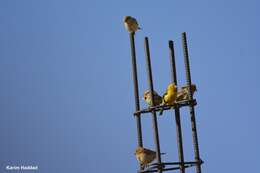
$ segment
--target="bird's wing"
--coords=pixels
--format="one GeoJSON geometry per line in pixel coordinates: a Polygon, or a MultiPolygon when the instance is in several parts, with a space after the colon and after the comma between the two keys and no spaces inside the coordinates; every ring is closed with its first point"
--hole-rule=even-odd
{"type": "Polygon", "coordinates": [[[185,94],[185,89],[182,88],[181,90],[177,91],[177,97],[181,96],[181,95],[185,94]]]}
{"type": "Polygon", "coordinates": [[[146,149],[144,149],[144,153],[149,155],[154,154],[156,154],[156,152],[152,150],[146,149]]]}
{"type": "Polygon", "coordinates": [[[166,103],[165,98],[166,95],[168,94],[167,91],[163,94],[162,98],[162,102],[163,104],[166,103]]]}
{"type": "Polygon", "coordinates": [[[157,94],[153,97],[155,97],[155,99],[161,100],[163,98],[159,95],[157,94]]]}
{"type": "MultiPolygon", "coordinates": [[[[193,94],[196,90],[197,92],[197,88],[195,84],[191,84],[191,87],[193,94]]],[[[182,87],[181,88],[181,89],[188,90],[189,88],[187,85],[182,87]]]]}
{"type": "Polygon", "coordinates": [[[143,28],[139,27],[139,25],[136,19],[134,18],[132,18],[133,24],[134,22],[137,27],[137,29],[141,30],[143,28]]]}
{"type": "Polygon", "coordinates": [[[186,86],[182,86],[181,89],[182,90],[188,87],[186,86]]]}
{"type": "Polygon", "coordinates": [[[138,23],[136,19],[132,17],[132,21],[138,25],[138,23]]]}

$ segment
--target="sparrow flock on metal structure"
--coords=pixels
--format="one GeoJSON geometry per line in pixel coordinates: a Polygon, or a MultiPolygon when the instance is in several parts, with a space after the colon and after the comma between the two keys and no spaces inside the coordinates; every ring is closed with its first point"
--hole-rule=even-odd
{"type": "Polygon", "coordinates": [[[197,132],[194,107],[197,103],[193,96],[197,89],[196,85],[191,83],[191,78],[189,60],[188,50],[187,46],[186,33],[182,33],[182,38],[184,58],[186,79],[187,84],[186,86],[178,87],[177,82],[177,74],[175,62],[174,48],[173,41],[169,41],[170,60],[172,81],[171,82],[166,89],[165,93],[161,97],[153,88],[153,83],[151,61],[149,47],[148,37],[145,37],[145,45],[146,59],[148,78],[149,89],[144,92],[143,97],[149,108],[144,109],[140,109],[139,96],[138,83],[137,66],[135,48],[135,32],[141,29],[138,24],[137,20],[133,17],[125,15],[124,20],[125,29],[129,32],[130,38],[132,61],[132,69],[134,86],[135,102],[135,107],[136,111],[134,113],[137,125],[138,145],[135,151],[135,155],[140,165],[140,169],[138,173],[158,172],[159,173],[166,171],[176,170],[180,170],[180,173],[185,173],[185,169],[194,166],[196,167],[196,173],[201,173],[201,165],[203,162],[200,157],[199,150],[197,132]],[[171,110],[174,109],[176,126],[178,152],[179,162],[162,162],[161,155],[166,153],[160,153],[160,146],[157,119],[157,111],[161,116],[164,110],[171,110]],[[183,151],[182,134],[180,116],[180,107],[188,106],[191,117],[191,121],[194,153],[194,161],[185,161],[183,151]],[[153,120],[153,131],[155,144],[156,148],[155,151],[144,147],[143,144],[142,136],[141,115],[147,113],[151,113],[153,120]],[[156,159],[157,163],[153,163],[156,159]]]}

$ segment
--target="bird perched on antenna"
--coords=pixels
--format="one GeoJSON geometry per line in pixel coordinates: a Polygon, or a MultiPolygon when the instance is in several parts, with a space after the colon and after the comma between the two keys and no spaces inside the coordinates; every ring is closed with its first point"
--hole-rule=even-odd
{"type": "MultiPolygon", "coordinates": [[[[171,83],[172,84],[169,84],[165,93],[162,98],[162,105],[172,105],[176,103],[177,93],[177,86],[175,84],[171,83]]],[[[160,115],[162,115],[163,111],[162,109],[159,114],[160,115]]]]}
{"type": "MultiPolygon", "coordinates": [[[[143,97],[146,103],[150,106],[152,106],[152,98],[151,91],[148,90],[144,92],[144,96],[143,97]]],[[[154,106],[160,105],[162,102],[162,97],[155,91],[153,91],[154,101],[154,106]]]]}
{"type": "MultiPolygon", "coordinates": [[[[189,95],[187,94],[189,94],[189,90],[188,86],[184,86],[178,91],[177,95],[177,99],[175,100],[180,101],[188,100],[189,99],[189,95]]],[[[191,84],[191,91],[192,93],[191,92],[192,96],[197,90],[197,89],[195,84],[191,84]]]]}
{"type": "MultiPolygon", "coordinates": [[[[149,164],[150,163],[154,161],[156,157],[156,152],[152,150],[141,147],[137,147],[135,153],[135,155],[137,159],[143,168],[147,167],[149,164]]],[[[161,153],[161,155],[164,154],[166,153],[161,153]]]]}
{"type": "Polygon", "coordinates": [[[125,16],[124,19],[124,23],[125,27],[128,32],[132,33],[136,32],[136,31],[141,29],[138,24],[137,20],[134,18],[130,16],[125,16]]]}

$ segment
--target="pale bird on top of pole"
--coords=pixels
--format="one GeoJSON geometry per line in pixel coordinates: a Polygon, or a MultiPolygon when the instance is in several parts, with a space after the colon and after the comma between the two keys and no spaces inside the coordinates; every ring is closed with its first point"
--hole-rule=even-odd
{"type": "Polygon", "coordinates": [[[137,20],[133,17],[129,16],[125,16],[124,19],[124,24],[127,31],[131,33],[135,33],[136,31],[141,29],[138,24],[137,20]]]}

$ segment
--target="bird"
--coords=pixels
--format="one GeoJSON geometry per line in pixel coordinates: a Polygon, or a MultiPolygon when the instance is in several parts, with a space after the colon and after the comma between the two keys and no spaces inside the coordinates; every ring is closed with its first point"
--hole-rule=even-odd
{"type": "Polygon", "coordinates": [[[138,24],[137,20],[133,17],[129,16],[125,16],[124,19],[124,24],[127,31],[131,33],[135,33],[136,31],[141,29],[138,24]]]}
{"type": "MultiPolygon", "coordinates": [[[[184,86],[178,91],[177,96],[176,102],[177,101],[181,101],[188,100],[189,98],[189,88],[188,86],[184,86]]],[[[191,91],[192,93],[191,92],[192,96],[197,90],[197,88],[195,84],[191,84],[191,91]]]]}
{"type": "MultiPolygon", "coordinates": [[[[168,85],[167,89],[162,98],[162,104],[160,105],[172,105],[176,103],[177,93],[177,86],[173,83],[172,83],[168,85]]],[[[163,111],[162,109],[159,114],[160,115],[162,115],[163,111]]]]}
{"type": "MultiPolygon", "coordinates": [[[[156,152],[152,150],[145,148],[141,147],[137,147],[135,151],[135,154],[136,158],[139,162],[143,168],[146,167],[156,159],[156,152]]],[[[160,153],[162,155],[166,153],[160,153]]]]}
{"type": "MultiPolygon", "coordinates": [[[[143,97],[146,103],[150,106],[152,106],[152,98],[151,91],[147,90],[144,92],[144,93],[143,97]]],[[[153,91],[154,102],[154,106],[160,105],[162,102],[162,97],[155,91],[153,91]]]]}

